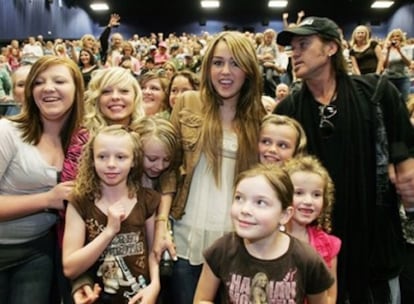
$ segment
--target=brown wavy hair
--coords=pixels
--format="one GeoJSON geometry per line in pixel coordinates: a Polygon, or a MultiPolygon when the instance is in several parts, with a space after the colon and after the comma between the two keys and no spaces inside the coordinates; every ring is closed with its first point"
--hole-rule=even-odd
{"type": "Polygon", "coordinates": [[[73,79],[75,88],[74,101],[69,114],[60,132],[61,142],[62,146],[65,152],[69,145],[71,137],[75,130],[80,127],[84,113],[84,105],[83,101],[84,93],[84,87],[83,78],[79,68],[73,60],[52,55],[46,55],[38,59],[31,68],[26,80],[24,95],[25,98],[21,113],[9,119],[18,123],[18,127],[22,134],[22,138],[24,142],[34,145],[38,145],[43,132],[43,124],[39,108],[38,108],[34,99],[33,92],[37,77],[46,70],[52,66],[61,65],[68,68],[73,79]]]}
{"type": "Polygon", "coordinates": [[[257,164],[251,168],[240,173],[237,176],[234,183],[234,191],[238,184],[244,179],[253,177],[258,176],[263,176],[268,182],[275,192],[277,197],[280,201],[282,206],[282,210],[285,210],[292,205],[294,190],[294,188],[289,175],[288,172],[281,167],[275,164],[257,164]]]}

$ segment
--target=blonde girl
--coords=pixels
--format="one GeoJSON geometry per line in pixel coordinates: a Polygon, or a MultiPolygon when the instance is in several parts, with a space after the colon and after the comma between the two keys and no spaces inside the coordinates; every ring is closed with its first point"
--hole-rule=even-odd
{"type": "Polygon", "coordinates": [[[151,250],[154,231],[154,223],[155,211],[160,201],[160,195],[153,190],[141,187],[139,181],[142,175],[142,151],[138,134],[128,131],[122,125],[113,125],[100,130],[93,136],[85,147],[80,163],[79,172],[74,189],[73,199],[69,204],[67,209],[65,230],[72,233],[65,233],[63,245],[63,262],[64,272],[67,277],[73,279],[87,271],[94,274],[94,281],[98,283],[103,290],[99,296],[101,300],[105,299],[111,303],[135,303],[139,300],[145,303],[155,303],[160,287],[158,272],[158,264],[151,250]],[[111,268],[111,275],[105,272],[105,265],[115,258],[116,263],[111,268]],[[145,279],[145,285],[141,279],[145,279]]]}
{"type": "Polygon", "coordinates": [[[259,153],[259,161],[262,163],[272,163],[281,164],[285,161],[297,155],[305,154],[307,141],[305,132],[299,123],[295,120],[287,116],[272,114],[264,116],[261,122],[258,147],[259,153]]]}
{"type": "Polygon", "coordinates": [[[293,204],[294,211],[293,216],[287,226],[287,230],[290,234],[314,247],[324,260],[329,268],[332,275],[335,279],[335,283],[329,288],[328,293],[329,303],[332,304],[336,303],[337,291],[337,285],[336,281],[337,273],[337,256],[340,250],[341,242],[339,238],[330,234],[332,226],[331,219],[331,214],[334,201],[334,185],[327,171],[322,165],[316,157],[312,156],[303,156],[301,157],[296,157],[286,162],[284,167],[289,174],[294,187],[293,204]]]}

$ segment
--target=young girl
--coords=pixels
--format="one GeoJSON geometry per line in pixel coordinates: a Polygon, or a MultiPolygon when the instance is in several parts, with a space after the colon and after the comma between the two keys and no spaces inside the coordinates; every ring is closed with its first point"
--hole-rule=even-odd
{"type": "Polygon", "coordinates": [[[294,211],[293,216],[287,226],[290,234],[314,247],[325,261],[332,275],[335,279],[335,283],[328,289],[328,296],[330,304],[336,303],[337,291],[336,277],[337,265],[337,256],[340,249],[341,243],[340,239],[334,236],[329,234],[331,230],[331,214],[334,197],[334,185],[327,171],[315,157],[311,156],[305,156],[301,157],[297,157],[286,162],[285,167],[291,178],[294,188],[293,205],[294,211]]]}
{"type": "MultiPolygon", "coordinates": [[[[143,173],[141,179],[141,184],[145,187],[151,188],[162,193],[168,193],[172,190],[165,187],[163,180],[172,170],[171,164],[175,161],[180,142],[178,138],[178,132],[171,122],[159,116],[149,116],[141,119],[138,124],[135,130],[139,135],[143,151],[143,173]]],[[[169,234],[170,228],[167,224],[170,210],[170,200],[159,205],[156,221],[156,231],[154,243],[155,252],[161,252],[163,248],[167,248],[171,256],[175,257],[176,253],[169,234]]],[[[158,259],[161,258],[157,255],[158,259]]]]}
{"type": "Polygon", "coordinates": [[[264,116],[261,123],[259,142],[258,146],[260,163],[272,163],[281,164],[288,159],[297,155],[303,154],[305,152],[307,139],[304,131],[300,124],[295,120],[287,116],[272,114],[264,116]]]}
{"type": "Polygon", "coordinates": [[[142,160],[141,147],[138,135],[134,133],[129,133],[124,127],[117,125],[102,128],[88,143],[82,155],[79,171],[74,190],[74,198],[67,207],[65,231],[76,231],[76,233],[65,233],[63,247],[63,262],[65,275],[72,279],[89,270],[94,272],[95,276],[94,280],[99,282],[103,290],[99,298],[106,303],[135,303],[138,299],[145,303],[155,303],[160,287],[158,272],[158,264],[153,254],[149,250],[152,246],[154,223],[154,213],[160,201],[160,195],[152,190],[145,188],[139,187],[139,180],[142,175],[142,160]]]}
{"type": "Polygon", "coordinates": [[[286,171],[275,165],[265,165],[261,164],[239,174],[236,179],[233,203],[231,209],[231,216],[236,231],[229,233],[219,239],[204,252],[205,260],[193,303],[213,303],[220,286],[220,296],[222,303],[302,303],[306,297],[309,303],[324,303],[327,299],[327,289],[332,285],[334,280],[320,256],[308,245],[280,231],[279,227],[288,223],[293,211],[291,204],[293,195],[293,186],[289,176],[286,171]]]}
{"type": "MultiPolygon", "coordinates": [[[[143,152],[143,174],[141,180],[141,184],[145,187],[151,188],[159,191],[161,186],[159,178],[167,171],[171,168],[171,162],[175,159],[178,149],[179,141],[176,129],[168,120],[158,116],[148,116],[141,118],[135,129],[133,130],[139,134],[143,152]]],[[[167,213],[168,216],[169,207],[167,213]]]]}

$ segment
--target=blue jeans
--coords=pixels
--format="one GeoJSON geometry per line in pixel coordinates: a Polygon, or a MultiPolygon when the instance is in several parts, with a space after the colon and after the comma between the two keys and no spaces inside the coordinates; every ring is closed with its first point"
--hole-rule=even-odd
{"type": "Polygon", "coordinates": [[[202,269],[202,265],[190,265],[189,261],[184,259],[179,258],[174,264],[172,276],[169,279],[168,285],[169,302],[167,303],[174,304],[192,304],[199,277],[202,269]]]}
{"type": "Polygon", "coordinates": [[[396,87],[401,94],[404,101],[405,102],[407,102],[410,91],[410,87],[411,85],[409,77],[404,77],[400,78],[391,78],[389,79],[396,87]]]}
{"type": "Polygon", "coordinates": [[[49,303],[50,293],[50,289],[52,282],[53,261],[51,256],[44,255],[40,255],[35,258],[27,262],[5,270],[0,272],[0,298],[2,303],[13,304],[49,303]]]}
{"type": "Polygon", "coordinates": [[[38,303],[46,304],[50,303],[52,280],[53,282],[54,256],[54,239],[51,233],[37,240],[25,244],[17,245],[0,245],[0,254],[3,268],[0,272],[0,302],[10,304],[27,304],[38,303]],[[7,263],[10,267],[4,267],[7,263]]]}

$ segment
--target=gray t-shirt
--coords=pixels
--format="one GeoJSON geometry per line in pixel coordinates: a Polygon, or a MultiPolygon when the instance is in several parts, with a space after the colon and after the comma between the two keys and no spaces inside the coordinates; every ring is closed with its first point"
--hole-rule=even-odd
{"type": "MultiPolygon", "coordinates": [[[[22,141],[21,133],[17,128],[15,123],[4,118],[0,120],[0,195],[24,195],[45,192],[50,190],[57,182],[57,169],[46,162],[41,155],[35,146],[22,141]]],[[[46,234],[56,222],[57,218],[57,213],[46,210],[45,211],[6,221],[0,221],[0,244],[21,244],[38,238],[46,234]]]]}

